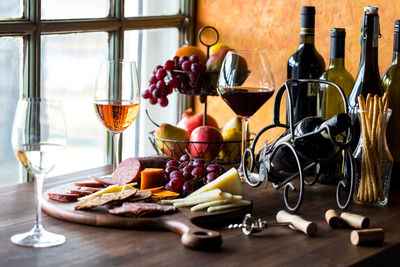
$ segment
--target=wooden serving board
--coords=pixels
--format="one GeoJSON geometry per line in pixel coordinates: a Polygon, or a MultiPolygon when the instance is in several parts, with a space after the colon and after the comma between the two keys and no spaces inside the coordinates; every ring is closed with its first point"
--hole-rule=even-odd
{"type": "Polygon", "coordinates": [[[42,210],[49,215],[59,219],[71,222],[102,227],[119,228],[126,228],[138,230],[165,229],[181,235],[181,243],[187,247],[195,249],[211,250],[218,248],[222,245],[222,239],[220,233],[215,231],[202,228],[196,225],[204,225],[211,226],[226,224],[238,219],[243,218],[245,214],[251,211],[252,206],[225,210],[211,213],[203,212],[191,212],[189,208],[179,208],[177,212],[156,217],[149,217],[133,218],[111,215],[106,207],[102,207],[89,210],[74,210],[73,206],[75,202],[67,203],[55,201],[49,199],[47,193],[64,193],[66,189],[74,188],[74,184],[65,184],[47,190],[43,195],[42,210]]]}

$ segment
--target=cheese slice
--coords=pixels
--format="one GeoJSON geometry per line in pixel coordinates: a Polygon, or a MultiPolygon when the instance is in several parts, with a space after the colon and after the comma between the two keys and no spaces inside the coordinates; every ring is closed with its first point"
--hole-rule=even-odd
{"type": "Polygon", "coordinates": [[[132,189],[133,187],[134,186],[138,184],[135,182],[133,183],[128,184],[121,186],[117,185],[111,185],[99,191],[93,193],[89,195],[79,198],[77,199],[80,200],[89,199],[94,197],[102,195],[108,193],[113,193],[122,191],[128,189],[132,189]]]}

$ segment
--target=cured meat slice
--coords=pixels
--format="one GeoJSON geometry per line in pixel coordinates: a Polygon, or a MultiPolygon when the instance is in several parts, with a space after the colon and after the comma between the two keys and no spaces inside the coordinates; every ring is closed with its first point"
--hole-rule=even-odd
{"type": "Polygon", "coordinates": [[[137,191],[137,189],[129,189],[120,192],[110,193],[105,194],[98,196],[81,200],[74,205],[74,208],[78,210],[86,209],[103,206],[104,205],[117,201],[122,201],[131,197],[135,195],[137,191]]]}
{"type": "Polygon", "coordinates": [[[77,200],[80,196],[80,194],[75,194],[69,193],[71,194],[65,193],[67,194],[57,193],[48,193],[48,195],[49,199],[62,202],[72,202],[77,200]]]}
{"type": "Polygon", "coordinates": [[[136,217],[162,214],[175,212],[177,208],[174,206],[155,204],[157,203],[145,203],[141,202],[133,203],[125,202],[121,207],[117,207],[109,210],[109,213],[115,215],[122,215],[130,217],[136,217]]]}
{"type": "Polygon", "coordinates": [[[79,190],[91,192],[92,193],[97,192],[101,190],[102,190],[102,188],[90,187],[81,187],[79,190]]]}
{"type": "Polygon", "coordinates": [[[116,184],[113,181],[105,179],[106,178],[101,178],[93,176],[88,176],[96,182],[103,184],[106,186],[112,185],[116,184]]]}
{"type": "Polygon", "coordinates": [[[86,181],[82,182],[75,182],[74,185],[78,187],[89,187],[102,188],[107,187],[103,184],[98,182],[89,181],[86,181]]]}
{"type": "Polygon", "coordinates": [[[128,158],[121,162],[116,169],[113,175],[113,181],[115,184],[122,185],[134,182],[140,182],[140,172],[146,168],[164,168],[167,162],[173,158],[166,156],[151,156],[149,157],[144,157],[128,158]]]}
{"type": "Polygon", "coordinates": [[[68,194],[78,194],[80,196],[85,196],[93,193],[89,191],[79,190],[81,189],[77,190],[79,189],[68,189],[64,191],[68,194]]]}

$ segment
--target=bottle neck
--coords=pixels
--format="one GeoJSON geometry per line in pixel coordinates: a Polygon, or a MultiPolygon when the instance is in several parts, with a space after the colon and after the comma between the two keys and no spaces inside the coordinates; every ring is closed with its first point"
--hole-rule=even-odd
{"type": "Polygon", "coordinates": [[[298,43],[303,44],[309,44],[314,45],[315,40],[315,36],[314,35],[304,34],[301,33],[300,36],[300,42],[298,43]]]}
{"type": "Polygon", "coordinates": [[[336,69],[343,69],[344,67],[344,58],[332,58],[331,56],[329,64],[329,69],[335,68],[336,69]]]}
{"type": "Polygon", "coordinates": [[[400,34],[397,32],[395,32],[394,37],[393,53],[392,64],[396,64],[399,63],[400,44],[400,34]]]}
{"type": "Polygon", "coordinates": [[[380,32],[379,29],[379,17],[376,15],[365,15],[364,22],[365,20],[362,30],[361,39],[361,50],[360,69],[362,65],[366,68],[363,68],[372,72],[379,72],[378,61],[378,40],[380,32]]]}
{"type": "Polygon", "coordinates": [[[330,57],[329,68],[334,68],[332,67],[339,68],[344,68],[344,61],[345,41],[345,36],[341,37],[337,36],[336,37],[332,36],[331,38],[330,57]]]}

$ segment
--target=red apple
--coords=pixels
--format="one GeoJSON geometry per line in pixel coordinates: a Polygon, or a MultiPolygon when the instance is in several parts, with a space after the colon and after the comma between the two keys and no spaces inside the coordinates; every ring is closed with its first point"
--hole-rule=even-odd
{"type": "MultiPolygon", "coordinates": [[[[193,109],[188,109],[182,114],[182,118],[177,125],[177,127],[184,129],[190,133],[191,134],[193,130],[200,126],[203,126],[203,113],[196,113],[191,110],[193,109]]],[[[207,114],[206,125],[209,126],[214,127],[218,129],[218,124],[215,119],[211,116],[207,114]]]]}
{"type": "Polygon", "coordinates": [[[201,126],[194,129],[190,137],[190,142],[210,142],[208,143],[190,143],[190,152],[194,158],[199,157],[203,158],[207,161],[212,161],[218,154],[222,147],[223,143],[223,138],[219,130],[213,127],[207,126],[201,126]]]}

